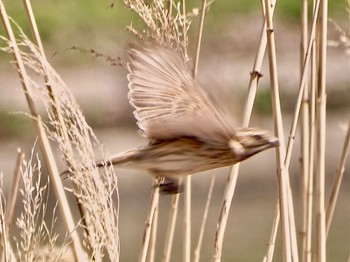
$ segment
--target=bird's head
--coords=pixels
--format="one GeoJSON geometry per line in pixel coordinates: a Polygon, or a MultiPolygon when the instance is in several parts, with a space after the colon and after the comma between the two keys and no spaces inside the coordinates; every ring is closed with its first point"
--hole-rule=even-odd
{"type": "Polygon", "coordinates": [[[230,140],[229,145],[235,155],[242,156],[243,160],[244,159],[249,157],[269,148],[271,148],[279,146],[279,142],[277,138],[271,135],[268,131],[255,128],[245,128],[238,130],[235,134],[235,138],[230,140]]]}

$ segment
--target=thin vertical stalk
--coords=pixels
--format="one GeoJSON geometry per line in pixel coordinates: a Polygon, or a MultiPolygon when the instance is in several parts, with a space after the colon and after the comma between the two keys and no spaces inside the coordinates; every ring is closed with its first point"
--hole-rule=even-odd
{"type": "Polygon", "coordinates": [[[297,127],[298,119],[300,110],[306,82],[308,69],[310,63],[311,53],[315,37],[317,21],[319,14],[320,1],[317,1],[314,9],[313,16],[313,20],[309,40],[305,57],[303,65],[303,69],[300,83],[298,96],[293,117],[292,124],[290,129],[289,138],[288,142],[287,147],[285,162],[286,169],[288,169],[290,163],[292,150],[293,148],[295,135],[297,127]]]}
{"type": "MultiPolygon", "coordinates": [[[[193,62],[192,73],[193,78],[196,79],[197,76],[199,59],[201,47],[202,39],[204,24],[206,8],[206,4],[207,2],[206,0],[202,0],[201,12],[199,24],[198,33],[197,39],[196,50],[195,58],[193,62]]],[[[190,254],[187,254],[187,260],[184,259],[184,261],[189,261],[190,259],[190,254]]],[[[216,180],[211,180],[214,181],[216,180]]]]}
{"type": "MultiPolygon", "coordinates": [[[[301,198],[302,214],[301,237],[301,245],[303,249],[301,253],[301,261],[305,262],[305,256],[306,254],[305,249],[306,245],[307,215],[307,193],[308,189],[309,169],[308,164],[310,163],[309,159],[309,109],[308,85],[306,81],[305,85],[302,99],[301,110],[301,167],[302,173],[300,179],[301,183],[301,198]]],[[[307,51],[308,27],[308,0],[301,0],[301,18],[300,25],[301,29],[300,56],[300,71],[303,72],[303,66],[305,59],[307,51]]]]}
{"type": "Polygon", "coordinates": [[[335,178],[334,185],[333,185],[326,213],[326,232],[328,238],[328,235],[333,216],[341,185],[345,168],[345,164],[350,148],[350,120],[349,120],[347,133],[345,139],[340,159],[340,162],[338,166],[335,178]]]}
{"type": "Polygon", "coordinates": [[[169,212],[168,226],[167,227],[165,242],[164,247],[162,261],[164,262],[168,262],[170,261],[171,253],[173,242],[174,235],[176,222],[178,210],[178,206],[180,195],[181,194],[176,194],[172,196],[171,202],[171,206],[169,212]]]}
{"type": "MultiPolygon", "coordinates": [[[[190,262],[191,246],[191,193],[192,189],[191,180],[191,176],[189,175],[185,177],[185,182],[184,203],[184,207],[183,230],[183,261],[186,262],[190,262]]],[[[183,30],[183,43],[187,44],[187,32],[186,9],[186,5],[185,0],[181,0],[182,15],[184,27],[183,30]]],[[[187,50],[187,46],[183,46],[184,50],[187,50]]]]}
{"type": "MultiPolygon", "coordinates": [[[[11,248],[8,246],[13,222],[13,217],[18,195],[20,178],[21,177],[20,168],[22,164],[24,157],[24,153],[18,147],[17,151],[17,155],[15,167],[11,189],[7,198],[7,203],[5,215],[5,223],[3,223],[3,241],[4,239],[3,243],[4,245],[0,247],[0,255],[1,261],[5,261],[6,257],[9,255],[5,253],[11,248]]],[[[1,201],[0,205],[2,205],[1,201]]]]}
{"type": "Polygon", "coordinates": [[[279,202],[277,199],[276,203],[275,212],[275,217],[272,228],[272,232],[270,238],[268,246],[268,251],[266,256],[263,261],[266,262],[272,262],[274,253],[275,243],[278,231],[280,214],[279,210],[279,202]]]}
{"type": "Polygon", "coordinates": [[[6,224],[4,220],[6,220],[6,214],[4,214],[4,209],[5,209],[4,205],[5,203],[3,198],[1,198],[0,203],[0,210],[1,214],[0,221],[0,229],[2,233],[0,237],[1,242],[2,244],[2,248],[1,252],[2,252],[1,256],[1,260],[2,262],[6,261],[16,261],[16,257],[11,247],[10,242],[10,238],[8,234],[7,233],[6,224]]]}
{"type": "Polygon", "coordinates": [[[326,117],[326,65],[327,43],[327,26],[328,0],[321,0],[320,4],[321,12],[319,23],[319,56],[318,79],[317,122],[317,178],[316,182],[317,212],[316,216],[317,232],[317,261],[322,262],[326,262],[326,236],[325,213],[325,161],[326,117]]]}
{"type": "Polygon", "coordinates": [[[6,220],[6,227],[7,235],[9,236],[11,232],[14,212],[17,198],[19,189],[19,184],[21,175],[20,168],[24,159],[24,153],[20,150],[22,149],[18,149],[17,152],[17,156],[15,168],[11,190],[10,189],[9,195],[7,199],[6,220]]]}
{"type": "Polygon", "coordinates": [[[143,238],[141,250],[139,257],[139,262],[145,262],[147,258],[147,253],[149,245],[151,234],[153,224],[152,224],[155,213],[158,206],[159,200],[159,186],[157,181],[155,178],[155,180],[152,192],[151,197],[150,205],[147,218],[145,224],[145,226],[143,238]]]}
{"type": "Polygon", "coordinates": [[[212,175],[210,184],[209,188],[208,193],[206,204],[204,211],[203,217],[200,229],[200,232],[196,248],[194,252],[194,257],[193,261],[195,262],[199,262],[200,258],[200,252],[202,244],[204,232],[209,210],[212,195],[215,182],[215,175],[212,175]]]}
{"type": "Polygon", "coordinates": [[[202,0],[201,13],[199,26],[198,33],[196,49],[196,53],[193,65],[192,74],[194,78],[196,78],[198,69],[198,64],[200,52],[201,43],[203,30],[205,14],[206,6],[206,0],[202,0]]]}
{"type": "Polygon", "coordinates": [[[156,242],[157,238],[158,220],[159,214],[159,207],[157,204],[155,211],[152,222],[151,232],[150,241],[148,248],[147,255],[147,262],[153,262],[155,259],[156,242]]]}
{"type": "MultiPolygon", "coordinates": [[[[187,43],[187,25],[186,8],[186,2],[185,0],[181,0],[181,13],[183,21],[183,23],[184,27],[182,28],[183,32],[183,43],[187,45],[188,41],[187,43]]],[[[187,50],[187,46],[184,46],[184,50],[187,50]]]]}
{"type": "MultiPolygon", "coordinates": [[[[60,124],[61,130],[57,130],[58,132],[62,132],[62,134],[67,142],[70,141],[70,140],[62,114],[58,111],[59,109],[56,98],[54,94],[54,91],[51,86],[47,74],[46,75],[47,70],[44,70],[45,83],[48,91],[48,93],[52,101],[52,109],[54,113],[54,115],[56,119],[60,124]]],[[[34,15],[30,1],[31,0],[22,0],[29,22],[30,28],[34,37],[35,42],[37,45],[39,49],[41,55],[44,60],[46,60],[46,56],[41,40],[39,32],[34,15]]],[[[44,62],[40,65],[45,69],[46,66],[44,62]]],[[[68,146],[71,143],[67,143],[68,146]]],[[[70,147],[70,151],[74,151],[71,149],[70,147]]]]}
{"type": "Polygon", "coordinates": [[[276,148],[276,156],[277,170],[279,193],[282,228],[283,256],[283,261],[291,261],[291,239],[290,224],[288,194],[288,171],[285,167],[284,163],[285,155],[285,146],[281,112],[280,105],[279,94],[278,79],[275,46],[274,34],[272,18],[270,12],[270,6],[271,4],[269,0],[265,0],[266,19],[267,29],[267,39],[269,59],[270,78],[271,86],[272,99],[274,119],[274,124],[275,134],[280,142],[280,146],[276,148]]]}
{"type": "MultiPolygon", "coordinates": [[[[74,152],[69,141],[71,140],[69,137],[65,122],[57,104],[57,100],[56,98],[55,91],[50,84],[49,78],[47,74],[46,66],[45,62],[41,64],[44,73],[45,83],[49,96],[51,100],[53,114],[57,122],[60,123],[60,129],[55,129],[65,138],[63,139],[68,142],[66,144],[69,148],[68,152],[74,152]]],[[[42,43],[39,32],[34,15],[31,4],[30,0],[22,0],[29,22],[30,28],[33,34],[34,40],[38,47],[41,56],[46,62],[46,55],[42,43]]],[[[94,242],[94,237],[90,236],[91,232],[89,232],[86,220],[88,219],[84,211],[84,208],[76,196],[76,201],[82,223],[84,226],[85,233],[90,237],[91,242],[94,242]]],[[[70,163],[67,164],[70,166],[70,163]]]]}
{"type": "MultiPolygon", "coordinates": [[[[216,232],[214,242],[214,248],[212,257],[212,261],[220,261],[222,252],[223,240],[228,218],[229,211],[231,207],[232,200],[234,193],[238,176],[239,168],[239,164],[235,164],[232,168],[228,177],[228,181],[226,184],[225,192],[223,197],[219,220],[218,220],[216,232]]],[[[251,71],[247,97],[245,104],[245,107],[243,115],[243,120],[242,122],[245,127],[249,125],[250,118],[252,111],[255,97],[259,80],[262,74],[260,73],[262,65],[263,58],[265,53],[267,40],[266,35],[266,23],[264,20],[261,32],[259,44],[256,56],[254,62],[252,71],[251,71]]],[[[271,9],[271,13],[274,13],[275,4],[274,0],[271,9]]]]}
{"type": "MultiPolygon", "coordinates": [[[[287,168],[288,170],[291,157],[291,153],[293,148],[294,138],[295,136],[298,119],[299,114],[302,102],[303,95],[305,91],[304,90],[306,83],[308,68],[315,40],[315,34],[318,14],[319,8],[319,2],[317,2],[314,9],[313,21],[312,25],[308,44],[303,63],[302,72],[299,90],[297,101],[296,103],[294,115],[291,127],[288,143],[286,155],[284,162],[286,170],[287,168]]],[[[295,257],[297,256],[296,243],[296,237],[293,233],[292,241],[293,239],[293,256],[295,257]]],[[[295,224],[293,219],[292,224],[292,231],[295,232],[295,224]]],[[[309,175],[312,170],[313,164],[308,164],[309,168],[310,166],[309,175]]],[[[313,197],[308,194],[308,202],[313,197]]],[[[288,191],[291,192],[288,179],[288,191]]],[[[290,200],[291,198],[291,194],[292,193],[288,193],[290,200]]],[[[279,215],[274,219],[278,220],[279,215]]],[[[295,216],[291,214],[292,218],[295,216]]],[[[313,149],[310,149],[311,153],[313,149]]],[[[311,186],[313,184],[311,180],[311,186]]],[[[289,209],[292,210],[292,208],[289,209]]]]}
{"type": "MultiPolygon", "coordinates": [[[[319,7],[319,1],[314,8],[314,12],[313,21],[308,44],[303,63],[303,67],[298,96],[296,104],[295,109],[294,115],[290,131],[286,154],[284,161],[285,169],[288,170],[290,162],[292,149],[293,149],[294,140],[299,114],[302,103],[302,99],[306,91],[304,91],[306,83],[308,68],[310,61],[310,56],[312,49],[314,41],[319,7]]],[[[291,229],[293,234],[291,236],[293,250],[292,251],[293,256],[296,260],[297,254],[297,249],[295,229],[295,224],[294,219],[291,220],[291,229]]],[[[289,183],[289,179],[287,179],[288,189],[289,193],[288,194],[289,202],[292,206],[292,197],[289,183]]],[[[294,210],[291,205],[288,209],[290,210],[289,217],[294,218],[294,216],[291,212],[294,210]]]]}
{"type": "MultiPolygon", "coordinates": [[[[191,177],[187,175],[186,180],[185,194],[184,199],[185,203],[184,208],[184,227],[183,256],[183,261],[188,262],[190,261],[191,253],[191,177]]],[[[196,54],[193,67],[192,75],[195,80],[197,74],[199,57],[203,28],[205,14],[206,4],[206,0],[202,0],[202,6],[200,23],[198,33],[197,43],[196,54]]],[[[186,1],[182,0],[181,5],[182,3],[182,13],[185,26],[186,24],[186,11],[185,2],[186,1]]],[[[185,28],[184,33],[184,39],[187,39],[186,30],[185,28]]]]}
{"type": "Polygon", "coordinates": [[[11,44],[13,49],[17,67],[22,86],[30,112],[37,132],[39,144],[46,164],[48,168],[52,184],[56,194],[61,212],[66,228],[69,233],[73,243],[75,259],[79,261],[86,259],[86,257],[81,245],[74,223],[73,219],[59,174],[58,170],[50,144],[37,109],[32,97],[32,91],[30,87],[30,81],[24,65],[12,30],[9,21],[5,8],[1,0],[0,1],[0,13],[4,29],[11,44]]]}
{"type": "Polygon", "coordinates": [[[309,173],[307,193],[307,218],[306,241],[306,246],[303,248],[305,253],[304,256],[306,262],[311,262],[312,256],[312,234],[313,226],[312,222],[313,212],[313,202],[314,172],[315,138],[315,127],[316,105],[316,82],[317,74],[316,70],[317,66],[316,59],[316,46],[314,43],[312,50],[311,76],[311,96],[310,119],[309,128],[310,132],[309,137],[309,163],[308,165],[309,169],[308,173],[309,173]]]}
{"type": "Polygon", "coordinates": [[[167,4],[168,3],[167,11],[168,9],[167,13],[168,19],[171,19],[172,15],[173,1],[174,0],[168,0],[167,4]]]}
{"type": "Polygon", "coordinates": [[[217,262],[221,261],[222,249],[224,234],[227,222],[228,215],[235,190],[238,178],[239,164],[237,164],[232,167],[230,175],[228,177],[228,181],[227,181],[225,190],[223,203],[221,208],[220,215],[215,236],[214,243],[214,249],[212,258],[211,262],[217,262]]]}
{"type": "Polygon", "coordinates": [[[191,250],[191,178],[190,176],[186,176],[186,184],[184,198],[184,215],[183,226],[184,232],[183,239],[184,237],[183,244],[183,261],[186,262],[190,262],[191,250]]]}

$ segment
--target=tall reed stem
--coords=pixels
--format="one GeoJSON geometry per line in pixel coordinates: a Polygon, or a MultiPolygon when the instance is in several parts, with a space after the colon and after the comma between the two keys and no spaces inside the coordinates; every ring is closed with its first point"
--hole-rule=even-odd
{"type": "Polygon", "coordinates": [[[327,38],[328,0],[320,0],[320,7],[321,11],[319,19],[319,54],[318,77],[317,120],[317,164],[316,189],[317,205],[316,209],[317,241],[317,261],[322,262],[326,262],[326,246],[325,201],[325,154],[326,146],[325,148],[326,136],[326,65],[327,43],[327,38]]]}

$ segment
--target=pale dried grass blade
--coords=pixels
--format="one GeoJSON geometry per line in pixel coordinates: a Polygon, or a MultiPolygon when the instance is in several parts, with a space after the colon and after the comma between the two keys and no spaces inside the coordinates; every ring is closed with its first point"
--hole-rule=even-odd
{"type": "Polygon", "coordinates": [[[345,138],[339,164],[337,170],[329,201],[326,211],[326,232],[328,238],[328,236],[330,227],[338,198],[340,190],[341,184],[342,184],[345,167],[346,160],[350,150],[350,122],[349,120],[347,133],[345,138]]]}
{"type": "Polygon", "coordinates": [[[155,220],[153,220],[157,207],[158,209],[159,199],[159,185],[155,178],[155,181],[152,192],[150,200],[150,205],[147,218],[145,224],[145,225],[142,244],[141,251],[139,255],[139,262],[145,262],[147,258],[147,254],[149,249],[149,245],[151,236],[152,227],[154,226],[152,222],[155,220]]]}
{"type": "Polygon", "coordinates": [[[171,200],[171,204],[169,212],[168,224],[167,226],[166,235],[163,253],[162,262],[169,262],[170,260],[173,243],[176,222],[177,218],[178,210],[178,206],[179,202],[180,194],[176,194],[172,196],[171,200]]]}
{"type": "Polygon", "coordinates": [[[327,39],[328,8],[328,0],[320,0],[320,9],[321,11],[319,19],[319,35],[318,39],[319,43],[318,58],[318,76],[317,121],[317,146],[316,183],[316,197],[317,201],[316,210],[316,220],[317,228],[316,233],[317,245],[317,251],[316,256],[317,261],[322,262],[326,261],[326,226],[325,203],[325,168],[326,160],[325,162],[326,142],[326,71],[327,39]]]}
{"type": "Polygon", "coordinates": [[[308,73],[311,57],[312,52],[311,52],[314,45],[316,31],[317,21],[319,13],[319,1],[317,1],[316,4],[313,15],[313,18],[311,30],[306,52],[302,68],[302,72],[298,95],[295,107],[294,106],[294,111],[292,123],[290,130],[285,160],[284,162],[287,169],[289,169],[289,166],[291,158],[295,137],[299,115],[303,99],[306,82],[308,78],[308,73]]]}
{"type": "Polygon", "coordinates": [[[274,220],[272,225],[272,229],[269,242],[268,245],[268,250],[266,255],[263,260],[265,262],[272,262],[273,260],[274,251],[275,247],[277,234],[278,232],[280,217],[280,213],[279,200],[277,199],[276,203],[274,220]]]}
{"type": "Polygon", "coordinates": [[[10,242],[10,238],[7,232],[6,221],[5,208],[6,210],[6,202],[3,190],[3,175],[4,174],[0,173],[0,232],[1,238],[0,236],[1,242],[1,249],[2,247],[1,253],[2,251],[1,257],[1,261],[15,261],[16,257],[13,250],[10,242]]]}
{"type": "Polygon", "coordinates": [[[197,245],[194,252],[194,262],[199,262],[201,252],[200,252],[203,240],[207,218],[208,217],[209,209],[211,203],[211,199],[213,191],[214,186],[215,184],[215,180],[216,176],[214,175],[212,175],[208,192],[206,204],[204,210],[202,222],[200,227],[200,231],[198,240],[197,245]]]}
{"type": "Polygon", "coordinates": [[[186,262],[190,262],[191,258],[191,198],[192,192],[191,194],[192,185],[191,180],[192,180],[190,176],[185,177],[185,183],[184,202],[184,206],[183,227],[183,261],[186,262]]]}
{"type": "Polygon", "coordinates": [[[239,164],[237,164],[232,168],[228,178],[228,180],[226,184],[223,203],[220,211],[220,215],[215,236],[214,243],[214,247],[213,254],[211,260],[213,262],[217,262],[221,261],[222,250],[224,235],[227,223],[229,211],[230,209],[238,178],[239,164]]]}
{"type": "Polygon", "coordinates": [[[199,25],[197,41],[197,45],[196,52],[193,64],[192,71],[192,75],[196,78],[198,70],[198,64],[199,60],[200,50],[202,39],[203,30],[204,24],[204,20],[207,6],[207,2],[206,0],[202,0],[201,13],[199,25]]]}
{"type": "Polygon", "coordinates": [[[6,212],[4,216],[3,230],[4,238],[3,242],[5,247],[1,246],[1,252],[0,256],[2,262],[9,256],[10,244],[9,239],[11,235],[12,227],[13,223],[13,219],[19,188],[19,184],[21,176],[20,168],[24,159],[24,154],[19,147],[17,150],[17,155],[15,167],[11,189],[7,198],[6,212]]]}
{"type": "MultiPolygon", "coordinates": [[[[301,252],[301,261],[304,262],[306,255],[305,249],[307,240],[307,205],[308,180],[310,176],[309,172],[309,167],[310,139],[310,134],[309,125],[310,117],[309,115],[310,111],[309,90],[309,86],[306,81],[303,95],[301,107],[301,166],[302,174],[300,178],[300,182],[301,186],[300,189],[302,212],[302,216],[301,235],[300,233],[302,251],[301,252]]],[[[304,71],[303,70],[303,62],[305,59],[307,53],[308,31],[308,0],[301,0],[300,13],[301,13],[300,20],[300,28],[301,26],[300,35],[301,40],[300,53],[300,72],[304,71]]]]}
{"type": "Polygon", "coordinates": [[[157,206],[153,217],[151,233],[150,239],[150,243],[148,247],[147,256],[146,262],[151,262],[155,261],[156,242],[157,238],[158,221],[159,215],[159,206],[157,206]]]}
{"type": "Polygon", "coordinates": [[[11,189],[9,192],[9,196],[6,198],[8,199],[7,203],[8,203],[6,211],[6,228],[8,237],[11,233],[13,221],[13,217],[16,203],[19,189],[19,184],[21,176],[20,168],[23,162],[24,158],[24,153],[18,147],[17,153],[17,157],[15,167],[12,184],[11,189]]]}
{"type": "Polygon", "coordinates": [[[283,256],[284,261],[291,261],[293,256],[293,260],[297,262],[297,258],[292,254],[298,253],[291,251],[298,249],[292,243],[293,237],[290,235],[296,233],[291,231],[291,224],[294,223],[294,217],[290,220],[291,215],[290,211],[292,200],[289,196],[288,189],[289,184],[288,181],[289,177],[288,172],[284,164],[285,154],[285,146],[281,110],[279,96],[278,78],[277,69],[274,33],[271,12],[270,8],[271,4],[269,0],[265,0],[266,19],[267,29],[267,37],[269,60],[270,77],[273,109],[275,134],[279,140],[280,146],[276,148],[277,175],[278,179],[279,193],[282,222],[283,256]]]}

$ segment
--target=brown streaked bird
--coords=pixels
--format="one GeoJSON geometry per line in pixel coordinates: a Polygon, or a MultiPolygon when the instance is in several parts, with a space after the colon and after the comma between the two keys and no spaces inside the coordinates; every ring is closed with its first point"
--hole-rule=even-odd
{"type": "MultiPolygon", "coordinates": [[[[135,108],[134,115],[137,120],[137,124],[149,141],[147,145],[113,156],[110,160],[97,162],[97,166],[112,165],[123,165],[148,170],[153,176],[169,178],[186,175],[221,167],[233,165],[250,157],[266,149],[278,146],[278,140],[267,131],[254,128],[234,128],[227,115],[217,107],[206,91],[200,87],[191,75],[182,56],[176,51],[150,44],[130,47],[128,70],[129,91],[128,96],[130,104],[135,108]]],[[[179,185],[170,180],[162,185],[162,191],[173,193],[179,192],[179,185]]]]}

